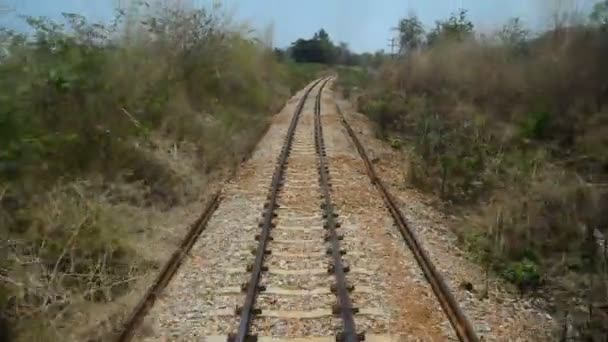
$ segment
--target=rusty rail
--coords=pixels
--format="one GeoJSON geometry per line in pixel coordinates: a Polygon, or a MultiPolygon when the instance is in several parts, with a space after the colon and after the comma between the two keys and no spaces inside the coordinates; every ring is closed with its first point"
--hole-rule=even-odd
{"type": "Polygon", "coordinates": [[[328,230],[327,238],[331,246],[327,253],[332,255],[333,263],[331,270],[335,276],[336,283],[333,289],[337,296],[338,300],[338,304],[334,307],[333,312],[341,316],[343,324],[343,332],[337,337],[339,341],[350,342],[357,342],[361,336],[358,336],[353,315],[356,310],[352,304],[346,279],[346,272],[349,270],[344,265],[342,261],[342,257],[337,229],[339,226],[335,218],[335,214],[330,192],[329,169],[326,158],[326,152],[321,121],[321,98],[323,89],[329,80],[326,80],[322,85],[316,98],[315,107],[315,145],[319,160],[319,165],[320,185],[324,201],[322,206],[326,220],[324,227],[328,230]]]}
{"type": "Polygon", "coordinates": [[[373,166],[369,159],[365,150],[343,114],[340,107],[336,101],[336,107],[344,126],[352,140],[360,156],[365,163],[367,175],[380,193],[395,222],[398,229],[422,270],[425,277],[430,284],[434,293],[448,318],[460,341],[475,342],[479,340],[471,324],[460,308],[453,296],[451,291],[440,273],[437,271],[428,255],[421,245],[414,233],[408,225],[406,220],[393,197],[388,191],[381,180],[377,175],[373,166]]]}
{"type": "Polygon", "coordinates": [[[209,220],[221,202],[220,191],[217,191],[211,198],[206,205],[204,210],[200,217],[191,225],[189,231],[160,272],[151,286],[126,320],[116,340],[118,342],[126,342],[131,340],[136,330],[155,302],[158,296],[166,287],[200,235],[204,231],[209,220]]]}

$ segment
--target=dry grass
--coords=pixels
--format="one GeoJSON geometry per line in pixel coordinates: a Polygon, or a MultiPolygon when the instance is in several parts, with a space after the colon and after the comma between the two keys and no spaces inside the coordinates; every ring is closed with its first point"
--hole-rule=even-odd
{"type": "MultiPolygon", "coordinates": [[[[4,316],[16,323],[14,331],[18,341],[81,339],[96,336],[102,338],[111,332],[135,303],[151,277],[177,245],[187,226],[197,214],[207,189],[219,175],[204,175],[196,165],[196,154],[184,147],[169,146],[169,141],[157,141],[155,149],[147,151],[146,165],[158,168],[171,175],[172,185],[164,184],[162,189],[171,189],[178,202],[171,204],[168,197],[159,195],[155,184],[146,185],[144,179],[134,182],[104,181],[102,177],[91,176],[84,180],[58,184],[48,191],[30,201],[15,212],[4,206],[1,211],[3,220],[19,220],[20,224],[7,224],[1,233],[6,236],[6,254],[2,264],[2,294],[8,301],[4,303],[4,316]]],[[[4,197],[3,204],[7,205],[11,201],[4,197]]]]}
{"type": "Polygon", "coordinates": [[[18,319],[25,328],[21,337],[25,340],[37,339],[35,335],[60,337],[59,333],[73,316],[79,312],[78,307],[87,302],[109,302],[122,294],[130,283],[138,279],[141,273],[139,262],[134,250],[121,241],[128,238],[126,227],[138,227],[138,221],[129,222],[127,215],[107,205],[102,200],[85,196],[85,184],[72,183],[64,186],[58,186],[37,200],[24,215],[31,221],[25,232],[9,231],[9,244],[4,283],[9,293],[9,303],[5,313],[11,320],[18,319]]]}

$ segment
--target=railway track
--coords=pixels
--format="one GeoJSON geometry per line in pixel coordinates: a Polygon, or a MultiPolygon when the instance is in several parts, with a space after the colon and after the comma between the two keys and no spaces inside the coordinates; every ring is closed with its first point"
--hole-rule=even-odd
{"type": "MultiPolygon", "coordinates": [[[[260,197],[264,197],[261,221],[255,226],[249,221],[239,222],[240,233],[233,242],[218,240],[199,248],[203,256],[207,253],[215,260],[205,273],[192,264],[180,266],[200,272],[198,276],[184,270],[175,281],[188,287],[180,292],[180,296],[195,297],[193,301],[200,303],[200,309],[176,307],[171,299],[162,303],[155,314],[168,332],[161,337],[143,332],[138,328],[188,252],[203,230],[219,200],[215,198],[165,269],[129,318],[117,341],[130,341],[138,329],[138,340],[193,340],[241,342],[262,340],[311,341],[394,341],[404,336],[391,335],[390,314],[383,308],[389,305],[376,297],[383,291],[373,280],[375,273],[373,268],[356,267],[357,260],[371,257],[353,246],[362,242],[350,237],[358,233],[353,227],[345,225],[333,200],[334,189],[347,186],[347,182],[338,175],[334,179],[326,146],[322,116],[323,91],[331,78],[318,80],[306,89],[295,107],[276,163],[272,169],[271,185],[265,196],[261,196],[261,188],[244,195],[260,203],[260,197]],[[226,255],[220,256],[206,250],[215,243],[225,243],[226,255]],[[188,316],[184,324],[179,316],[188,316]],[[215,286],[217,278],[223,286],[215,286]]],[[[379,192],[397,227],[410,248],[460,341],[478,341],[474,331],[407,225],[397,206],[376,175],[357,137],[340,112],[341,120],[365,165],[368,176],[379,192]]],[[[270,178],[270,166],[257,179],[270,178]]],[[[169,296],[179,302],[179,297],[169,296]]]]}

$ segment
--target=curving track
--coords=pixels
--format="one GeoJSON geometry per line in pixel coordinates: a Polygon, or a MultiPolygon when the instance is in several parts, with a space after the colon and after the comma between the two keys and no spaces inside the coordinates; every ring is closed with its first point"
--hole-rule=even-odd
{"type": "Polygon", "coordinates": [[[477,341],[476,335],[405,223],[397,207],[376,176],[363,148],[342,116],[332,107],[323,106],[326,85],[332,79],[321,79],[305,89],[296,104],[288,104],[283,113],[294,107],[290,118],[285,114],[279,115],[249,163],[244,166],[236,180],[226,186],[221,203],[213,215],[204,214],[169,265],[167,275],[162,274],[130,317],[118,340],[125,341],[135,338],[144,341],[234,341],[271,340],[354,341],[433,340],[456,339],[463,341],[477,341]],[[409,265],[402,266],[402,258],[416,261],[430,285],[401,276],[420,272],[409,265]],[[409,254],[393,237],[391,217],[413,253],[409,254]],[[262,183],[271,179],[270,189],[262,183]],[[404,297],[410,301],[406,307],[402,304],[404,297]],[[449,332],[448,320],[455,330],[449,332]],[[181,262],[187,252],[191,255],[181,262]],[[375,213],[368,216],[363,210],[375,213]]]}

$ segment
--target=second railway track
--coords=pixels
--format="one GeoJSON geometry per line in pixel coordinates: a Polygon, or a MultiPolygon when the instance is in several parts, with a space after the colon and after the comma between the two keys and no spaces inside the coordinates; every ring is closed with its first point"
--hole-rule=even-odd
{"type": "MultiPolygon", "coordinates": [[[[245,167],[243,179],[230,192],[210,222],[210,229],[193,248],[193,255],[187,260],[137,333],[137,340],[154,341],[237,341],[306,339],[321,342],[338,340],[351,342],[362,340],[374,341],[443,339],[478,340],[474,332],[434,269],[422,262],[416,249],[413,254],[431,285],[432,291],[417,282],[404,283],[409,289],[401,289],[400,276],[405,272],[396,259],[407,258],[401,247],[363,226],[360,212],[347,203],[360,201],[367,210],[382,212],[373,223],[385,222],[391,214],[400,230],[399,212],[388,195],[379,196],[367,180],[362,190],[349,183],[361,178],[362,171],[340,171],[350,163],[340,163],[340,158],[329,153],[325,141],[333,148],[354,143],[360,154],[352,157],[380,189],[364,151],[347,124],[338,134],[323,134],[326,121],[332,126],[341,116],[322,116],[323,91],[330,79],[321,79],[309,86],[296,104],[291,118],[278,117],[276,127],[288,125],[284,135],[271,128],[269,135],[282,136],[283,144],[270,143],[258,149],[258,161],[250,171],[245,167]],[[402,292],[418,301],[410,307],[401,307],[402,292]],[[441,309],[446,313],[456,333],[445,332],[446,321],[441,309]],[[355,190],[363,198],[353,198],[348,190],[355,190]],[[269,189],[262,184],[264,179],[272,179],[269,189]],[[270,162],[274,151],[279,155],[274,164],[270,162]],[[439,298],[439,303],[428,297],[432,293],[439,298]],[[403,322],[409,314],[414,322],[403,322]],[[416,321],[422,322],[423,327],[416,327],[416,321]]],[[[404,234],[409,247],[415,249],[419,247],[404,234]]],[[[135,323],[125,325],[133,330],[135,323]]]]}

